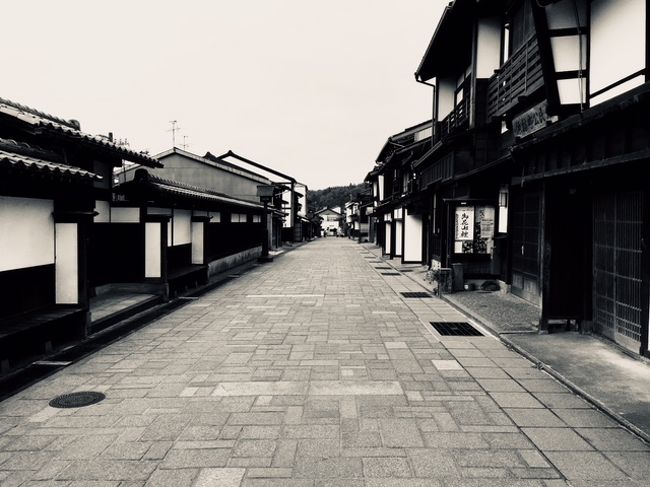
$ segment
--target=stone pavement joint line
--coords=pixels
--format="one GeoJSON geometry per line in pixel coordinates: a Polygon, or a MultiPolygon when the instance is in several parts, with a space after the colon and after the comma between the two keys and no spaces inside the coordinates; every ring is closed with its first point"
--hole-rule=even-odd
{"type": "Polygon", "coordinates": [[[624,487],[646,485],[650,472],[650,448],[492,337],[441,337],[428,325],[429,321],[465,321],[465,317],[437,298],[404,300],[399,293],[421,289],[404,275],[383,277],[368,259],[364,247],[346,239],[328,238],[302,246],[272,264],[258,267],[102,350],[74,364],[0,404],[0,486],[123,487],[162,486],[289,487],[453,487],[468,486],[521,487],[602,486],[624,487]],[[101,391],[108,397],[101,403],[81,409],[52,409],[47,402],[56,395],[81,390],[101,391]]]}

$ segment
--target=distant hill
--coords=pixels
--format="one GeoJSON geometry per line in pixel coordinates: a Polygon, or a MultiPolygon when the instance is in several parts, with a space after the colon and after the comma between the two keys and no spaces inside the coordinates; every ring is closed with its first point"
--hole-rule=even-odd
{"type": "Polygon", "coordinates": [[[307,200],[309,208],[317,211],[325,207],[341,207],[353,196],[366,189],[366,185],[363,182],[358,184],[351,184],[347,186],[340,186],[330,187],[319,190],[308,190],[307,200]]]}

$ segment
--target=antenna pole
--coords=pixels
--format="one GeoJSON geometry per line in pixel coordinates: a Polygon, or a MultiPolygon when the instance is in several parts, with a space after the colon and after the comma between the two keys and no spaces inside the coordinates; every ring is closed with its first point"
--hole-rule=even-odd
{"type": "Polygon", "coordinates": [[[177,120],[173,120],[168,123],[170,123],[172,127],[171,129],[166,132],[172,132],[172,147],[176,147],[175,140],[176,132],[181,130],[179,126],[178,128],[177,122],[178,124],[177,120]]]}

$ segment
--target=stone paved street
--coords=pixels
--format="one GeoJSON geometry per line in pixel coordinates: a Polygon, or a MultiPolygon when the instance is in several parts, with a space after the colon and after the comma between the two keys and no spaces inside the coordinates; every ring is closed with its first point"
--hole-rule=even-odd
{"type": "Polygon", "coordinates": [[[650,448],[492,337],[442,338],[428,325],[429,321],[465,321],[464,317],[439,299],[402,298],[399,292],[423,290],[405,275],[382,275],[381,262],[363,247],[347,239],[327,238],[304,245],[269,264],[255,269],[0,404],[0,486],[134,487],[139,486],[310,487],[603,486],[648,486],[650,448]],[[79,409],[51,409],[47,402],[56,395],[77,390],[98,390],[108,395],[102,403],[79,409]]]}

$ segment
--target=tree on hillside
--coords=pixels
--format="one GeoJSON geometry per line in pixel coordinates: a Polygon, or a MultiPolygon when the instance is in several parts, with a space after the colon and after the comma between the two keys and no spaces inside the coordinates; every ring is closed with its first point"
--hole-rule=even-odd
{"type": "Polygon", "coordinates": [[[326,207],[343,207],[345,203],[360,192],[365,190],[367,187],[365,183],[361,183],[357,184],[350,184],[347,186],[336,186],[318,190],[308,190],[307,200],[309,207],[316,211],[326,207]]]}

